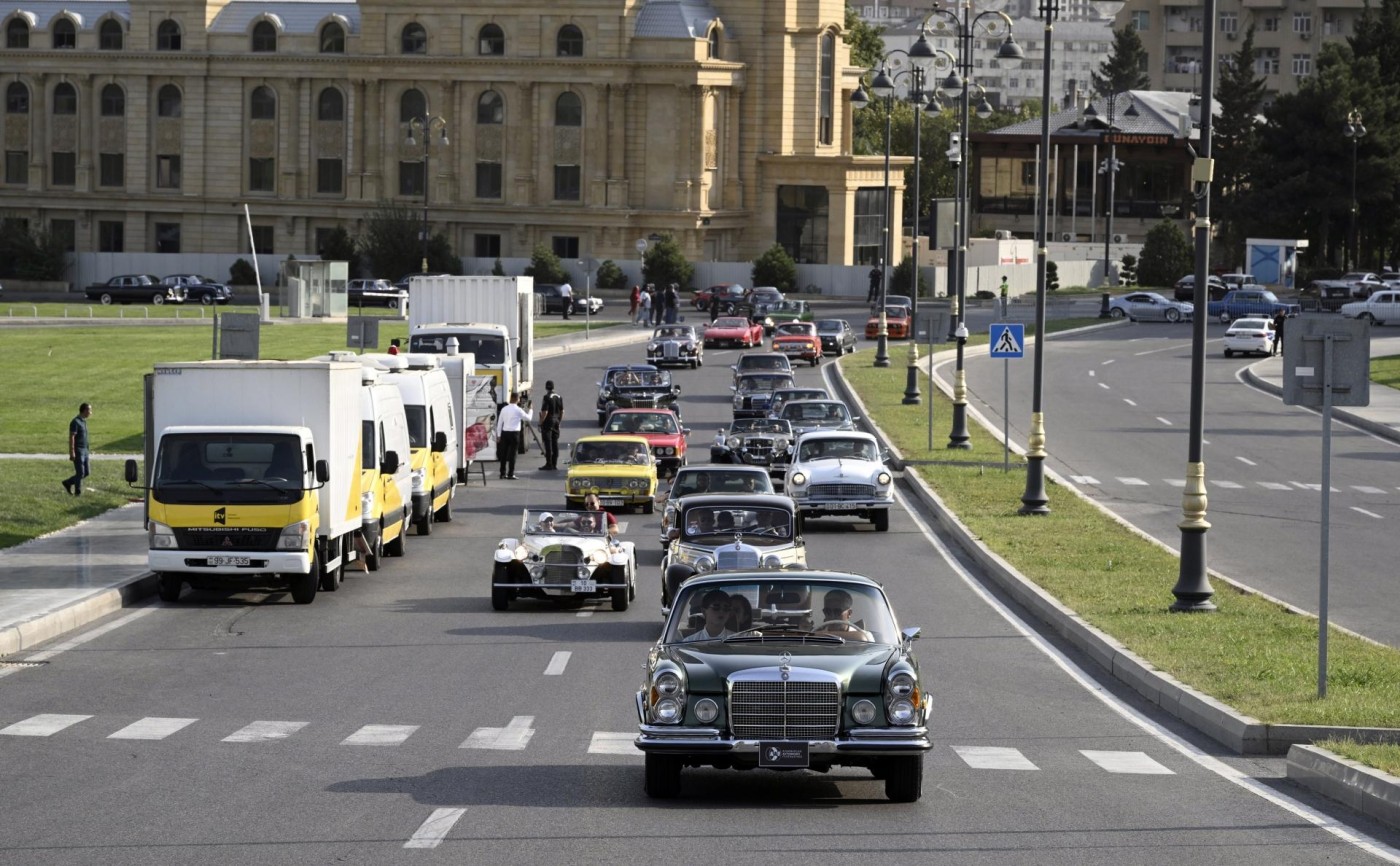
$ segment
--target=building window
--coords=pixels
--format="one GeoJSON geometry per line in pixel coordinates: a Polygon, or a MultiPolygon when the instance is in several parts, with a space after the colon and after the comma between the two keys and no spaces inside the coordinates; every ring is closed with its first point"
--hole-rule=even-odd
{"type": "Polygon", "coordinates": [[[156,223],[154,227],[155,241],[155,252],[162,253],[180,253],[180,223],[156,223]]]}
{"type": "Polygon", "coordinates": [[[712,27],[709,32],[707,38],[707,59],[721,59],[720,42],[720,29],[717,27],[712,27]]]}
{"type": "Polygon", "coordinates": [[[1311,13],[1305,12],[1295,12],[1293,16],[1293,32],[1300,34],[1311,34],[1312,30],[1312,17],[1311,13]]]}
{"type": "Polygon", "coordinates": [[[400,123],[406,123],[417,118],[427,116],[427,102],[422,92],[416,89],[409,89],[400,96],[400,123]]]}
{"type": "Polygon", "coordinates": [[[156,46],[159,51],[181,51],[182,36],[179,24],[173,20],[167,19],[158,25],[156,46]]]}
{"type": "Polygon", "coordinates": [[[424,164],[420,159],[411,161],[400,161],[399,166],[399,195],[407,197],[422,197],[424,189],[424,164]]]}
{"type": "Polygon", "coordinates": [[[480,29],[478,38],[479,48],[479,54],[483,56],[500,56],[505,54],[505,38],[502,28],[493,23],[485,25],[480,29]]]}
{"type": "Polygon", "coordinates": [[[821,36],[820,49],[820,71],[818,117],[818,144],[829,145],[833,142],[834,93],[835,35],[828,33],[821,36]]]}
{"type": "Polygon", "coordinates": [[[1276,16],[1272,16],[1263,18],[1261,30],[1265,32],[1278,32],[1280,28],[1280,19],[1276,16]]]}
{"type": "Polygon", "coordinates": [[[501,254],[501,236],[497,234],[474,234],[474,253],[476,258],[499,258],[501,254]]]}
{"type": "Polygon", "coordinates": [[[6,47],[10,49],[21,49],[29,47],[30,28],[27,22],[21,18],[15,17],[10,20],[6,27],[6,47]]]}
{"type": "Polygon", "coordinates": [[[122,117],[125,113],[125,94],[121,86],[114,84],[109,84],[102,89],[100,111],[103,117],[122,117]]]}
{"type": "Polygon", "coordinates": [[[497,125],[503,123],[503,98],[494,91],[485,91],[478,100],[476,119],[477,123],[483,125],[497,125]]]}
{"type": "Polygon", "coordinates": [[[563,92],[556,101],[554,126],[559,127],[581,127],[583,123],[582,103],[577,94],[570,92],[563,92]]]}
{"type": "Polygon", "coordinates": [[[1237,12],[1222,12],[1219,17],[1219,28],[1222,33],[1237,33],[1239,20],[1237,12]]]}
{"type": "Polygon", "coordinates": [[[124,177],[124,154],[118,153],[100,153],[99,158],[99,186],[106,187],[123,187],[125,182],[124,177]]]}
{"type": "Polygon", "coordinates": [[[554,200],[563,201],[579,201],[581,197],[581,170],[579,165],[554,165],[554,200]]]}
{"type": "Polygon", "coordinates": [[[5,175],[4,182],[9,185],[28,185],[28,151],[5,151],[5,175]]]}
{"type": "Polygon", "coordinates": [[[562,26],[557,34],[556,43],[557,57],[582,57],[584,52],[584,40],[582,30],[573,24],[562,26]]]}
{"type": "Polygon", "coordinates": [[[321,121],[344,121],[344,96],[337,88],[327,87],[322,90],[318,96],[317,119],[321,121]]]}
{"type": "Polygon", "coordinates": [[[777,242],[798,264],[824,264],[828,262],[827,246],[829,211],[829,192],[824,186],[790,186],[784,185],[777,188],[777,242]]]}
{"type": "Polygon", "coordinates": [[[1294,54],[1292,58],[1291,73],[1296,77],[1306,77],[1312,74],[1312,54],[1294,54]]]}
{"type": "Polygon", "coordinates": [[[345,30],[340,24],[332,22],[322,28],[320,36],[320,53],[345,53],[345,30]]]}
{"type": "Polygon", "coordinates": [[[29,90],[27,86],[18,82],[12,82],[7,89],[6,114],[29,114],[29,90]]]}
{"type": "Polygon", "coordinates": [[[98,252],[124,252],[124,224],[119,221],[98,221],[98,252]]]}
{"type": "Polygon", "coordinates": [[[51,186],[73,187],[76,182],[76,152],[52,152],[51,157],[51,186]]]}
{"type": "Polygon", "coordinates": [[[251,36],[251,51],[257,53],[271,53],[277,51],[277,31],[274,25],[266,20],[261,20],[254,26],[251,36]]]}
{"type": "Polygon", "coordinates": [[[109,18],[103,21],[99,28],[99,50],[122,50],[124,42],[123,26],[117,21],[109,18]]]}
{"type": "Polygon", "coordinates": [[[579,258],[579,238],[575,236],[553,236],[552,241],[552,250],[560,259],[575,260],[579,258]]]}
{"type": "Polygon", "coordinates": [[[53,92],[52,107],[52,114],[56,116],[66,116],[77,115],[77,92],[74,86],[68,83],[60,83],[53,92]]]}
{"type": "Polygon", "coordinates": [[[63,251],[73,253],[76,249],[76,222],[70,219],[56,219],[50,221],[50,236],[60,244],[63,251]]]}
{"type": "Polygon", "coordinates": [[[157,155],[156,187],[162,189],[179,189],[181,185],[181,155],[157,155]]]}
{"type": "Polygon", "coordinates": [[[427,54],[427,37],[425,28],[419,23],[410,23],[404,27],[401,33],[401,54],[427,54]]]}
{"type": "Polygon", "coordinates": [[[76,28],[73,21],[67,18],[60,18],[54,22],[52,29],[52,45],[54,49],[76,49],[76,28]]]}
{"type": "Polygon", "coordinates": [[[317,163],[317,193],[324,194],[343,194],[343,180],[344,174],[343,163],[342,159],[318,158],[317,163]]]}
{"type": "Polygon", "coordinates": [[[248,189],[252,192],[275,192],[275,162],[274,158],[249,158],[248,189]]]}
{"type": "Polygon", "coordinates": [[[1132,12],[1130,18],[1130,26],[1139,32],[1148,32],[1150,25],[1150,10],[1138,10],[1132,12]]]}
{"type": "Polygon", "coordinates": [[[178,118],[182,116],[182,96],[180,90],[174,85],[169,85],[162,86],[157,95],[157,116],[167,118],[178,118]]]}
{"type": "Polygon", "coordinates": [[[881,188],[862,188],[856,190],[855,211],[853,221],[854,232],[852,254],[856,265],[878,265],[883,257],[884,229],[886,220],[884,207],[885,189],[881,188]]]}
{"type": "Polygon", "coordinates": [[[1280,57],[1277,49],[1261,49],[1255,61],[1255,74],[1262,76],[1277,75],[1280,71],[1280,57]]]}
{"type": "Polygon", "coordinates": [[[503,179],[502,164],[498,162],[477,162],[476,167],[476,197],[482,199],[501,199],[503,192],[503,179]]]}
{"type": "Polygon", "coordinates": [[[257,120],[273,120],[276,116],[276,97],[272,89],[266,86],[258,86],[251,92],[249,110],[250,119],[257,120]]]}
{"type": "Polygon", "coordinates": [[[257,250],[258,254],[274,254],[274,226],[254,224],[251,228],[251,235],[253,247],[257,250]]]}

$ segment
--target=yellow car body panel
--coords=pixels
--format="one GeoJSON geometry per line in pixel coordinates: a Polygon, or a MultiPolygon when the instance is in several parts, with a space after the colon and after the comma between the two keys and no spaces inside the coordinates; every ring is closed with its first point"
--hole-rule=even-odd
{"type": "Polygon", "coordinates": [[[618,462],[614,463],[586,462],[570,462],[566,482],[566,499],[570,505],[581,505],[584,497],[589,493],[596,493],[602,501],[602,506],[649,506],[653,503],[658,481],[656,462],[647,439],[637,436],[605,435],[584,437],[574,443],[574,455],[578,454],[581,446],[605,445],[609,443],[640,445],[646,456],[645,463],[618,462]]]}

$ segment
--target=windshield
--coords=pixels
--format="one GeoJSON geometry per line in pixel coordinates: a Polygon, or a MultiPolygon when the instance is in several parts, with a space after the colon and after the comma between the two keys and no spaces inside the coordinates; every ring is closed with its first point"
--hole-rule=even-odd
{"type": "Polygon", "coordinates": [[[788,579],[761,581],[737,579],[731,582],[693,582],[680,588],[664,637],[665,642],[693,642],[728,638],[779,641],[809,637],[813,633],[831,639],[892,644],[900,640],[897,623],[884,595],[876,588],[858,584],[788,579]]]}
{"type": "Polygon", "coordinates": [[[765,418],[752,418],[748,419],[736,419],[731,424],[729,433],[753,433],[790,434],[790,426],[787,421],[765,418]]]}
{"type": "Polygon", "coordinates": [[[793,515],[789,510],[773,507],[746,507],[734,504],[696,506],[686,509],[683,520],[685,537],[692,539],[721,536],[731,541],[736,533],[743,533],[746,541],[753,544],[773,544],[789,541],[793,536],[793,515]]]}
{"type": "Polygon", "coordinates": [[[885,313],[886,317],[903,317],[908,315],[908,309],[902,306],[885,306],[885,313]]]}
{"type": "Polygon", "coordinates": [[[669,373],[658,371],[639,371],[623,370],[614,372],[610,380],[611,385],[622,387],[651,387],[668,386],[670,382],[669,373]]]}
{"type": "Polygon", "coordinates": [[[739,328],[741,329],[750,327],[751,323],[748,319],[735,317],[723,317],[716,320],[711,327],[718,328],[739,328]]]}
{"type": "Polygon", "coordinates": [[[804,462],[828,459],[851,459],[875,462],[879,461],[878,450],[874,442],[861,439],[847,439],[823,438],[821,439],[805,439],[800,444],[798,460],[804,462]]]}
{"type": "Polygon", "coordinates": [[[562,535],[582,537],[603,537],[607,535],[606,520],[599,520],[599,513],[584,511],[562,511],[526,510],[522,519],[521,535],[562,535]]]}
{"type": "Polygon", "coordinates": [[[689,327],[668,327],[656,329],[653,335],[654,339],[687,339],[692,336],[689,327]]]}
{"type": "Polygon", "coordinates": [[[738,365],[740,370],[791,370],[791,365],[786,356],[778,355],[749,355],[741,358],[738,365]]]}
{"type": "Polygon", "coordinates": [[[765,471],[747,471],[717,469],[682,470],[671,487],[670,496],[674,498],[695,494],[712,493],[773,493],[770,479],[765,471]]]}
{"type": "Polygon", "coordinates": [[[636,434],[676,434],[678,430],[674,415],[668,412],[614,412],[603,431],[607,433],[636,434]]]}
{"type": "Polygon", "coordinates": [[[155,496],[165,504],[226,502],[233,503],[284,503],[300,500],[305,482],[305,460],[297,436],[271,433],[230,434],[212,432],[168,435],[161,440],[153,482],[155,496]]]}
{"type": "Polygon", "coordinates": [[[742,378],[738,386],[738,392],[771,391],[791,386],[794,382],[790,376],[752,376],[742,378]]]}
{"type": "Polygon", "coordinates": [[[842,320],[831,320],[821,320],[816,323],[818,331],[822,333],[832,332],[837,333],[841,331],[843,322],[842,320]]]}
{"type": "Polygon", "coordinates": [[[602,463],[613,464],[646,465],[648,461],[648,445],[643,442],[617,442],[581,441],[575,446],[573,463],[602,463]]]}
{"type": "Polygon", "coordinates": [[[506,352],[506,341],[502,336],[494,334],[448,333],[419,333],[411,336],[409,352],[420,353],[443,354],[447,352],[447,342],[450,336],[458,340],[458,350],[460,354],[474,353],[476,365],[500,365],[505,362],[506,352]]]}
{"type": "Polygon", "coordinates": [[[775,335],[780,336],[811,336],[814,332],[813,325],[806,323],[788,323],[775,326],[775,335]]]}
{"type": "Polygon", "coordinates": [[[785,403],[782,410],[782,417],[794,423],[827,423],[840,424],[849,420],[849,414],[844,404],[837,402],[817,402],[801,401],[785,403]]]}

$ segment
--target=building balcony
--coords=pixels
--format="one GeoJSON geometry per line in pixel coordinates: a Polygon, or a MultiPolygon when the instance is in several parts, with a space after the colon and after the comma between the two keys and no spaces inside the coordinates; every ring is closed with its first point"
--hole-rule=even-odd
{"type": "Polygon", "coordinates": [[[1241,0],[1242,7],[1248,9],[1271,9],[1284,8],[1286,5],[1286,0],[1241,0]]]}

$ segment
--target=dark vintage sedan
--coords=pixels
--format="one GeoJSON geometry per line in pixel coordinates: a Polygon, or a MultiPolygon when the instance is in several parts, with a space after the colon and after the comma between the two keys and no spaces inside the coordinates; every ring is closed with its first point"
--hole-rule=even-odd
{"type": "Polygon", "coordinates": [[[823,353],[834,355],[838,357],[855,350],[857,340],[855,332],[847,320],[837,319],[821,319],[816,322],[818,335],[821,337],[823,353]]]}
{"type": "Polygon", "coordinates": [[[183,287],[186,293],[186,299],[190,302],[197,302],[203,305],[227,304],[232,301],[234,294],[231,287],[200,274],[172,274],[164,277],[161,282],[165,286],[183,287]]]}
{"type": "Polygon", "coordinates": [[[148,274],[134,274],[111,277],[108,281],[87,286],[84,291],[86,298],[99,301],[102,305],[134,303],[149,303],[157,305],[168,303],[184,303],[187,291],[181,286],[163,285],[158,277],[148,274]]]}
{"type": "Polygon", "coordinates": [[[681,794],[682,769],[688,766],[724,769],[828,772],[835,767],[861,767],[884,781],[886,797],[895,802],[914,802],[922,796],[923,758],[932,745],[928,727],[930,703],[912,647],[921,630],[901,629],[884,590],[874,581],[856,574],[759,568],[709,573],[689,580],[680,590],[659,640],[648,651],[645,677],[635,697],[640,729],[634,745],[645,753],[645,792],[652,798],[674,798],[681,794]]]}
{"type": "Polygon", "coordinates": [[[599,385],[597,404],[598,424],[600,428],[606,423],[609,414],[616,408],[659,408],[672,409],[680,417],[680,406],[678,402],[680,387],[674,384],[670,373],[651,365],[634,364],[630,365],[617,365],[607,368],[599,385]]]}

